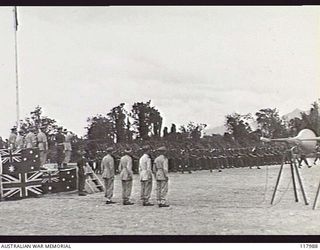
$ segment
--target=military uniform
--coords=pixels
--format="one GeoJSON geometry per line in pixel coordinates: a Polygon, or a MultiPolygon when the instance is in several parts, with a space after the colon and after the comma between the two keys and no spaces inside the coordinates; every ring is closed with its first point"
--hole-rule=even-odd
{"type": "Polygon", "coordinates": [[[162,154],[156,158],[154,162],[153,170],[155,174],[155,178],[157,183],[157,192],[156,190],[157,196],[157,201],[159,205],[159,206],[164,205],[165,205],[166,201],[166,197],[168,190],[168,159],[162,154]]]}
{"type": "Polygon", "coordinates": [[[65,137],[64,147],[64,151],[65,155],[63,162],[64,163],[66,164],[70,162],[71,158],[72,149],[71,142],[73,136],[72,135],[69,131],[65,137]]]}
{"type": "Polygon", "coordinates": [[[47,136],[41,131],[40,131],[37,136],[38,143],[38,147],[40,152],[40,165],[43,166],[45,164],[47,156],[48,144],[47,140],[47,136]]]}
{"type": "Polygon", "coordinates": [[[133,160],[131,156],[127,154],[120,158],[119,168],[120,174],[120,178],[122,182],[122,194],[123,204],[126,205],[130,205],[133,204],[129,202],[132,190],[132,186],[133,172],[132,173],[133,160]]]}
{"type": "Polygon", "coordinates": [[[25,139],[26,148],[32,148],[36,147],[37,142],[37,138],[35,134],[34,133],[30,131],[26,136],[25,139]]]}
{"type": "Polygon", "coordinates": [[[61,129],[60,128],[58,132],[55,136],[56,146],[57,153],[56,151],[56,161],[58,165],[58,167],[61,167],[62,164],[64,159],[64,148],[65,136],[61,133],[61,129]]]}
{"type": "Polygon", "coordinates": [[[86,178],[85,171],[86,164],[88,164],[88,163],[87,159],[83,156],[77,161],[78,173],[78,192],[80,196],[82,196],[86,195],[85,190],[85,182],[86,178]]]}
{"type": "Polygon", "coordinates": [[[107,204],[110,203],[111,203],[111,198],[113,197],[114,183],[115,170],[114,165],[114,160],[113,156],[109,153],[102,159],[101,163],[101,167],[102,177],[104,179],[105,189],[105,196],[107,200],[107,204]]]}
{"type": "Polygon", "coordinates": [[[17,149],[21,149],[23,148],[25,144],[24,140],[24,136],[20,134],[18,134],[16,138],[15,145],[15,146],[17,149]]]}
{"type": "Polygon", "coordinates": [[[9,146],[10,148],[14,148],[15,146],[17,136],[13,129],[12,130],[12,131],[9,136],[8,140],[9,146]]]}
{"type": "Polygon", "coordinates": [[[306,165],[310,168],[311,167],[308,162],[306,156],[306,155],[303,151],[300,146],[298,148],[300,156],[300,158],[298,162],[299,163],[299,167],[303,166],[302,165],[302,161],[304,161],[306,165]]]}
{"type": "Polygon", "coordinates": [[[313,162],[314,166],[319,158],[320,160],[320,147],[318,144],[316,147],[316,158],[314,160],[314,164],[313,162]]]}
{"type": "Polygon", "coordinates": [[[139,171],[141,187],[141,200],[143,201],[143,205],[148,205],[151,194],[152,188],[152,170],[151,159],[149,155],[147,154],[143,154],[143,155],[139,160],[139,171]]]}

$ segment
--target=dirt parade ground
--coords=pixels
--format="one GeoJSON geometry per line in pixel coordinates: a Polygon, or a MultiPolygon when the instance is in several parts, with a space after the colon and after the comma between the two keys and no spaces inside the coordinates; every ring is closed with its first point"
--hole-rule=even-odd
{"type": "MultiPolygon", "coordinates": [[[[150,207],[142,207],[139,198],[140,187],[137,175],[134,179],[132,201],[136,203],[131,206],[121,206],[121,189],[119,176],[116,176],[114,200],[118,203],[113,205],[105,205],[105,200],[102,192],[80,197],[75,192],[46,195],[40,198],[1,202],[0,235],[119,235],[123,234],[146,235],[152,234],[171,235],[198,234],[209,235],[231,235],[236,234],[265,235],[288,234],[293,235],[320,234],[320,201],[317,210],[311,210],[318,184],[320,180],[320,166],[314,166],[310,169],[304,166],[300,171],[310,205],[304,205],[300,191],[299,194],[299,202],[295,203],[289,166],[285,167],[280,184],[279,191],[276,197],[275,204],[271,207],[270,202],[278,171],[280,166],[265,166],[260,169],[226,169],[221,172],[198,171],[191,174],[172,173],[170,176],[168,202],[172,205],[168,208],[150,207]]],[[[151,202],[155,202],[155,192],[153,191],[151,202]]]]}

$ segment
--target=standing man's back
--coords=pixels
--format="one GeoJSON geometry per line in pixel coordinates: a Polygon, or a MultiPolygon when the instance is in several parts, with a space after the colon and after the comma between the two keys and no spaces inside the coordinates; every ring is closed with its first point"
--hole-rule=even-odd
{"type": "Polygon", "coordinates": [[[168,159],[165,155],[166,151],[166,147],[160,147],[158,150],[160,154],[155,160],[154,162],[153,171],[155,174],[155,178],[157,182],[157,199],[159,207],[169,207],[169,206],[166,202],[166,197],[168,190],[168,159]]]}
{"type": "Polygon", "coordinates": [[[114,182],[115,171],[114,166],[115,163],[114,158],[112,155],[113,149],[112,147],[108,147],[106,151],[107,151],[107,155],[102,158],[101,164],[102,178],[104,179],[105,189],[106,204],[111,204],[116,203],[111,200],[113,196],[114,182]]]}
{"type": "Polygon", "coordinates": [[[121,157],[119,165],[120,177],[120,178],[122,182],[122,191],[123,205],[133,205],[133,203],[129,201],[130,199],[131,194],[132,190],[132,184],[133,174],[132,170],[133,160],[130,154],[131,154],[132,150],[131,149],[127,149],[124,151],[125,155],[121,157]]]}
{"type": "Polygon", "coordinates": [[[150,195],[151,197],[152,185],[152,167],[150,153],[150,146],[147,145],[143,147],[144,151],[144,153],[139,160],[139,171],[141,187],[141,199],[143,202],[143,206],[153,206],[153,204],[149,203],[150,195]]]}

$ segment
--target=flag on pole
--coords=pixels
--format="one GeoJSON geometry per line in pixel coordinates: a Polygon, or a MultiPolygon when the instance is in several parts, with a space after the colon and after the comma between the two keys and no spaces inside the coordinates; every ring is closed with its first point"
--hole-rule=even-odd
{"type": "Polygon", "coordinates": [[[18,19],[17,12],[17,8],[15,5],[14,10],[14,17],[15,29],[17,32],[18,28],[18,19]]]}

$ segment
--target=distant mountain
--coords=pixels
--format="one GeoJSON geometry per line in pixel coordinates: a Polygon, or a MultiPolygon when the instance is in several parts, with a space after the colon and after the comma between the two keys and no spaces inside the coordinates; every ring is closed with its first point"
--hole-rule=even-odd
{"type": "Polygon", "coordinates": [[[303,112],[303,111],[297,108],[298,109],[296,109],[289,113],[282,116],[283,119],[289,121],[294,118],[301,118],[301,114],[299,113],[303,112]]]}
{"type": "MultiPolygon", "coordinates": [[[[227,131],[226,127],[223,125],[219,126],[218,126],[211,128],[210,127],[204,130],[205,135],[219,134],[222,135],[227,131]]],[[[299,109],[297,108],[291,112],[286,114],[282,116],[282,119],[289,121],[290,120],[297,117],[297,118],[301,118],[301,114],[300,113],[305,111],[303,111],[299,109]]],[[[256,130],[258,126],[259,125],[255,122],[257,121],[253,121],[250,125],[252,129],[252,130],[256,130]]]]}
{"type": "Polygon", "coordinates": [[[226,131],[227,133],[227,130],[225,126],[223,125],[215,127],[211,128],[208,128],[204,130],[205,135],[219,134],[223,135],[226,131]]]}

